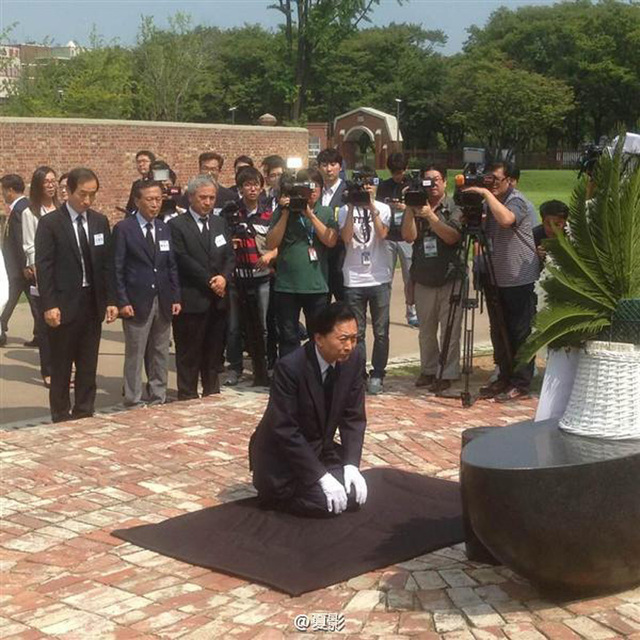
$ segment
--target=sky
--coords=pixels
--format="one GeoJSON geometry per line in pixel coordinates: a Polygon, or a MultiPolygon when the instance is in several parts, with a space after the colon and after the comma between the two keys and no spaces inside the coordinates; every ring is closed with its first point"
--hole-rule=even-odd
{"type": "MultiPolygon", "coordinates": [[[[274,0],[0,0],[0,33],[4,33],[9,26],[16,23],[9,40],[14,43],[33,41],[40,42],[49,37],[58,45],[73,40],[80,44],[88,44],[88,37],[94,23],[99,34],[109,41],[117,38],[121,45],[134,44],[141,15],[152,15],[159,26],[166,26],[166,18],[178,11],[190,14],[194,24],[224,28],[253,24],[260,24],[268,28],[275,28],[280,21],[281,13],[267,8],[274,0]]],[[[382,0],[372,15],[372,23],[378,27],[394,22],[421,23],[425,29],[441,29],[448,37],[448,43],[440,50],[447,55],[460,50],[467,36],[466,29],[473,24],[482,26],[493,11],[503,5],[514,9],[527,4],[550,5],[552,0],[406,0],[400,7],[395,0],[382,0]]]]}

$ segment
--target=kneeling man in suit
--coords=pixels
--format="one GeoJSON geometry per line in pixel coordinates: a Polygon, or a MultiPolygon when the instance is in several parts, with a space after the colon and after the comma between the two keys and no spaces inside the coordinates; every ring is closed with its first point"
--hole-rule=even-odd
{"type": "Polygon", "coordinates": [[[266,506],[306,516],[327,517],[364,503],[367,497],[367,485],[358,469],[360,462],[366,423],[362,353],[355,350],[357,338],[357,323],[351,308],[340,302],[329,305],[318,313],[313,324],[313,340],[279,360],[275,368],[267,409],[250,442],[249,449],[250,464],[259,499],[266,506]],[[339,430],[341,444],[334,443],[334,434],[339,430]]]}

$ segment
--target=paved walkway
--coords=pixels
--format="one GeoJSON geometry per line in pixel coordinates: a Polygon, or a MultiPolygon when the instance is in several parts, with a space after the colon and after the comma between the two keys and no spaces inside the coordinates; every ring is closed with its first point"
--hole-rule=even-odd
{"type": "MultiPolygon", "coordinates": [[[[640,638],[640,589],[591,600],[547,601],[533,586],[503,567],[491,567],[467,561],[461,545],[445,549],[295,598],[255,584],[169,559],[111,537],[112,529],[148,523],[253,494],[247,468],[247,443],[268,398],[255,390],[225,390],[220,397],[106,415],[71,423],[41,426],[2,433],[2,487],[0,637],[35,640],[46,636],[73,639],[131,638],[240,639],[319,638],[488,640],[507,637],[513,640],[640,638]],[[296,614],[343,613],[346,627],[342,633],[296,633],[293,624],[296,614]]],[[[362,466],[388,465],[443,478],[457,478],[460,434],[466,427],[517,422],[534,413],[535,399],[507,406],[484,402],[463,410],[457,401],[436,399],[417,392],[410,378],[390,375],[387,394],[367,399],[369,423],[362,466]]]]}
{"type": "MultiPolygon", "coordinates": [[[[24,341],[30,339],[33,326],[28,304],[18,304],[10,323],[7,347],[0,350],[0,426],[9,424],[19,426],[49,421],[48,390],[43,386],[39,368],[39,358],[37,349],[22,347],[24,341]]],[[[101,408],[121,407],[122,399],[121,393],[124,356],[124,339],[120,320],[111,325],[104,324],[98,366],[96,407],[101,408]]],[[[390,354],[392,358],[412,356],[418,357],[418,331],[406,325],[401,273],[397,272],[393,285],[390,339],[390,354]]],[[[488,321],[487,315],[477,315],[476,330],[476,344],[489,345],[488,321]]],[[[169,385],[169,396],[176,396],[175,360],[172,354],[170,358],[169,385]]],[[[370,352],[372,344],[372,338],[369,326],[368,347],[370,352]]]]}

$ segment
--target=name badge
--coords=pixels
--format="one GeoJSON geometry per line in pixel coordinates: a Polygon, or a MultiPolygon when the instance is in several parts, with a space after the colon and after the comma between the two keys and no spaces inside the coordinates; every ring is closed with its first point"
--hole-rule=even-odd
{"type": "Polygon", "coordinates": [[[226,238],[222,234],[218,234],[215,238],[214,242],[216,247],[221,247],[227,244],[226,238]]]}
{"type": "Polygon", "coordinates": [[[404,213],[403,211],[399,210],[394,210],[393,215],[394,225],[399,228],[402,224],[404,213]]]}
{"type": "Polygon", "coordinates": [[[371,259],[370,252],[363,252],[361,255],[361,262],[362,266],[370,266],[371,264],[371,259]]]}
{"type": "Polygon", "coordinates": [[[424,254],[426,258],[437,257],[438,253],[437,239],[432,236],[425,236],[423,240],[423,244],[424,254]]]}
{"type": "Polygon", "coordinates": [[[316,250],[313,246],[308,248],[308,253],[310,261],[311,262],[317,262],[318,258],[316,250]]]}
{"type": "Polygon", "coordinates": [[[104,244],[104,236],[103,232],[98,234],[94,234],[94,246],[103,246],[104,244]]]}
{"type": "Polygon", "coordinates": [[[169,242],[168,240],[160,240],[159,243],[159,250],[162,252],[166,252],[170,251],[170,247],[169,242]]]}

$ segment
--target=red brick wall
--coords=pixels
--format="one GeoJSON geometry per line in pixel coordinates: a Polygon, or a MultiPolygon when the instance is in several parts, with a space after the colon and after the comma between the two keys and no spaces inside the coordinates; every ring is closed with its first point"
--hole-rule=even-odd
{"type": "Polygon", "coordinates": [[[22,175],[27,185],[35,168],[43,164],[49,165],[60,174],[80,165],[88,166],[98,173],[101,185],[95,208],[106,214],[114,221],[123,216],[114,207],[125,205],[132,181],[136,179],[135,154],[139,149],[150,149],[159,158],[166,160],[178,174],[178,183],[185,187],[189,178],[197,173],[197,158],[200,153],[207,150],[215,150],[225,158],[221,182],[227,186],[233,184],[233,159],[240,154],[250,155],[257,163],[266,155],[278,153],[284,157],[297,156],[306,164],[308,149],[308,134],[307,129],[297,128],[171,123],[43,118],[14,118],[0,117],[0,175],[15,173],[22,175]]]}

